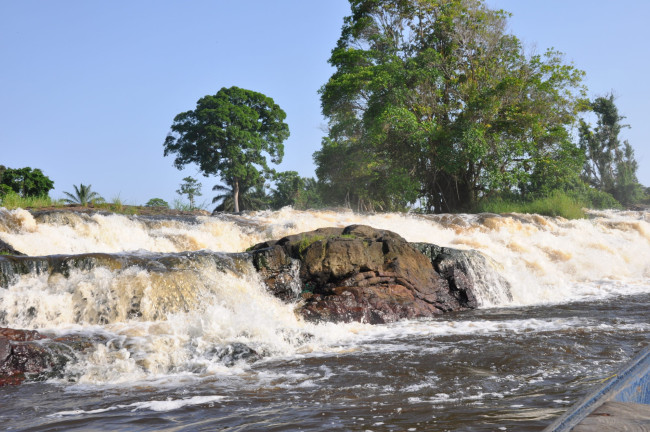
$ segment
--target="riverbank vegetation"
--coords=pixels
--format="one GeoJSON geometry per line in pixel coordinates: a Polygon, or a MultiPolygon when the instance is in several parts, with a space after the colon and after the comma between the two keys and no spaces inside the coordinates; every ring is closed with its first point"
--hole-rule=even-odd
{"type": "Polygon", "coordinates": [[[520,39],[506,31],[508,12],[490,9],[483,0],[350,0],[352,14],[345,18],[341,34],[329,60],[335,72],[320,90],[322,112],[328,121],[328,133],[314,157],[317,179],[300,178],[295,172],[276,173],[258,152],[265,149],[272,162],[279,162],[283,152],[282,141],[289,134],[285,127],[275,141],[259,134],[268,129],[262,116],[256,122],[240,123],[240,117],[249,119],[260,115],[241,108],[247,104],[219,96],[226,92],[261,95],[234,87],[199,100],[196,110],[178,115],[165,142],[165,153],[176,153],[175,166],[196,161],[205,174],[219,174],[227,186],[215,185],[218,212],[245,209],[293,207],[343,206],[360,211],[402,211],[433,212],[518,211],[579,217],[583,207],[627,207],[643,200],[645,194],[636,177],[637,164],[630,144],[619,140],[622,119],[611,95],[588,100],[583,71],[564,61],[563,54],[550,49],[542,54],[526,54],[520,39]],[[254,153],[257,161],[237,157],[239,151],[254,153]],[[205,107],[205,100],[221,100],[217,105],[205,107]],[[203,112],[207,109],[221,114],[212,117],[203,112]],[[595,127],[585,120],[589,117],[597,119],[595,127]],[[233,145],[238,152],[223,151],[233,145]],[[230,133],[234,125],[241,134],[230,133]]]}
{"type": "MultiPolygon", "coordinates": [[[[554,216],[581,217],[583,208],[621,208],[650,203],[650,189],[639,184],[636,174],[638,167],[632,146],[618,137],[626,126],[611,94],[588,99],[583,80],[586,73],[564,60],[561,52],[527,53],[518,37],[507,32],[509,13],[489,8],[484,0],[350,0],[351,14],[345,18],[340,37],[328,60],[335,72],[319,91],[322,111],[328,122],[327,134],[313,156],[317,178],[302,177],[295,171],[278,172],[269,165],[281,162],[289,132],[284,111],[267,95],[236,87],[224,88],[197,101],[196,108],[176,115],[163,145],[165,156],[173,155],[177,169],[194,163],[205,176],[217,176],[222,183],[213,186],[215,211],[277,209],[288,205],[300,209],[343,206],[358,211],[406,211],[426,213],[465,212],[533,212],[554,216]]],[[[0,198],[5,207],[21,203],[29,207],[54,204],[46,197],[53,184],[39,169],[26,168],[15,170],[0,168],[0,198]]],[[[177,194],[188,196],[189,205],[178,199],[172,206],[179,210],[206,209],[207,205],[193,202],[200,193],[200,183],[187,176],[177,194]]],[[[92,204],[122,211],[130,206],[96,200],[92,204]]]]}

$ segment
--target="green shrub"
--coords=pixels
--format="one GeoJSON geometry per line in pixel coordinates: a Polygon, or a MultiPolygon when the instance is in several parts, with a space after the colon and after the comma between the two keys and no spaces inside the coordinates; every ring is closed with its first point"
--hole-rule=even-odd
{"type": "Polygon", "coordinates": [[[580,186],[573,188],[567,192],[568,195],[576,199],[585,203],[586,207],[596,209],[618,209],[622,208],[621,204],[609,193],[599,190],[584,184],[580,185],[580,186]]]}
{"type": "Polygon", "coordinates": [[[145,205],[146,207],[165,208],[169,208],[169,204],[167,202],[160,198],[151,198],[145,205]]]}
{"type": "Polygon", "coordinates": [[[58,200],[53,201],[49,196],[35,196],[22,197],[18,194],[12,191],[5,194],[0,200],[0,206],[10,209],[23,208],[38,208],[56,206],[61,206],[62,202],[58,200]]]}
{"type": "Polygon", "coordinates": [[[582,207],[586,206],[584,202],[561,191],[554,191],[550,195],[530,201],[517,200],[512,198],[508,199],[504,199],[499,197],[482,201],[477,207],[476,212],[503,213],[532,213],[549,216],[560,216],[569,219],[576,219],[586,217],[582,207]]]}

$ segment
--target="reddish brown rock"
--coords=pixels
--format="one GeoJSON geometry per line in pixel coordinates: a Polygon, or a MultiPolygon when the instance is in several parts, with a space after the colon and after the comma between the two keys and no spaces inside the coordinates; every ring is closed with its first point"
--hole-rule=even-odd
{"type": "Polygon", "coordinates": [[[74,353],[88,348],[92,346],[91,342],[78,337],[50,338],[36,331],[5,328],[0,328],[0,386],[7,385],[18,385],[27,379],[36,380],[46,379],[50,377],[58,376],[66,364],[76,357],[74,353]]]}
{"type": "Polygon", "coordinates": [[[427,255],[395,233],[361,225],[353,225],[345,228],[327,228],[287,237],[275,242],[269,242],[257,245],[252,248],[254,264],[263,276],[272,293],[277,291],[278,274],[283,273],[282,268],[272,263],[285,263],[292,259],[300,262],[299,279],[303,293],[299,311],[306,319],[317,321],[385,323],[407,318],[431,317],[444,312],[475,308],[477,304],[472,289],[471,281],[463,271],[449,263],[442,267],[444,271],[437,270],[434,263],[438,256],[427,255]],[[274,277],[265,277],[269,273],[274,277]]]}

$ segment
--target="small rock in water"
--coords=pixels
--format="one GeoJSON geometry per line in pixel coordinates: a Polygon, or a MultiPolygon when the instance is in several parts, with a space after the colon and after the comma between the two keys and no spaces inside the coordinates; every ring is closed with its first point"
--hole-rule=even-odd
{"type": "Polygon", "coordinates": [[[214,348],[211,352],[216,358],[227,366],[231,366],[240,361],[253,362],[259,360],[262,356],[256,351],[242,343],[236,342],[227,345],[214,348]]]}

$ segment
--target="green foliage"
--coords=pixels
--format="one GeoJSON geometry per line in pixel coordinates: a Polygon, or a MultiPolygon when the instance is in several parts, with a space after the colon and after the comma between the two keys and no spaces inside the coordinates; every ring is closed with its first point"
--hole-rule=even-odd
{"type": "Polygon", "coordinates": [[[188,176],[188,177],[183,178],[183,183],[181,183],[180,188],[176,192],[180,195],[187,195],[189,202],[189,207],[190,211],[195,208],[195,204],[194,197],[202,195],[201,190],[202,184],[192,177],[188,176]]]}
{"type": "MultiPolygon", "coordinates": [[[[257,210],[261,210],[269,208],[270,197],[266,194],[264,183],[259,183],[251,187],[246,186],[240,187],[239,202],[239,210],[247,210],[252,211],[257,210]]],[[[221,212],[236,212],[235,208],[234,189],[232,185],[228,186],[218,185],[214,185],[213,191],[221,192],[213,198],[212,203],[218,204],[214,211],[221,212]]]]}
{"type": "Polygon", "coordinates": [[[192,210],[190,204],[185,202],[180,199],[174,199],[173,203],[172,204],[173,209],[181,211],[186,211],[188,212],[192,210]]]}
{"type": "Polygon", "coordinates": [[[644,190],[644,195],[641,201],[645,204],[648,205],[650,205],[650,187],[646,187],[644,190]]]}
{"type": "Polygon", "coordinates": [[[580,201],[585,203],[586,207],[596,209],[621,209],[621,204],[610,194],[592,187],[584,183],[580,183],[567,190],[566,193],[570,196],[580,201]]]}
{"type": "Polygon", "coordinates": [[[322,206],[321,199],[316,181],[312,178],[300,177],[296,171],[287,171],[275,174],[274,178],[275,182],[275,188],[271,194],[271,207],[275,209],[279,209],[286,206],[291,206],[296,209],[303,209],[318,208],[322,206]]]}
{"type": "Polygon", "coordinates": [[[0,184],[5,186],[0,191],[0,193],[6,193],[10,189],[22,197],[36,197],[48,195],[49,191],[54,188],[54,182],[42,173],[41,169],[33,169],[28,167],[17,169],[7,168],[3,167],[0,179],[0,184]]]}
{"type": "Polygon", "coordinates": [[[75,190],[74,194],[68,192],[64,192],[64,195],[68,197],[63,199],[63,201],[69,204],[76,204],[86,206],[91,203],[100,201],[100,203],[104,201],[102,197],[96,192],[91,190],[91,185],[80,184],[80,186],[73,185],[75,190]]]}
{"type": "Polygon", "coordinates": [[[0,197],[0,205],[8,209],[25,208],[38,208],[58,206],[62,205],[61,201],[53,201],[48,195],[40,196],[33,196],[23,197],[11,190],[0,197]]]}
{"type": "Polygon", "coordinates": [[[531,213],[555,217],[560,216],[569,219],[576,219],[585,217],[584,211],[585,203],[561,191],[555,191],[548,196],[536,199],[528,202],[515,199],[509,199],[495,198],[482,201],[478,206],[475,211],[501,214],[506,213],[531,213]]]}
{"type": "Polygon", "coordinates": [[[527,193],[554,188],[545,182],[551,173],[562,178],[575,176],[575,166],[571,158],[577,153],[568,131],[575,121],[584,93],[581,83],[583,72],[563,63],[561,55],[554,51],[527,57],[517,37],[505,33],[507,13],[489,9],[482,0],[351,0],[352,15],[345,19],[341,36],[329,60],[336,71],[320,91],[323,114],[329,118],[330,130],[321,150],[314,156],[325,199],[365,209],[400,209],[419,201],[426,211],[462,211],[473,207],[478,199],[490,193],[519,189],[527,193]]]}
{"type": "Polygon", "coordinates": [[[298,195],[304,188],[304,181],[295,170],[277,173],[275,176],[275,188],[271,195],[271,201],[273,208],[278,209],[287,206],[293,206],[298,195]]]}
{"type": "Polygon", "coordinates": [[[165,208],[169,208],[169,204],[167,202],[160,198],[151,198],[145,205],[146,207],[165,208]]]}
{"type": "Polygon", "coordinates": [[[361,211],[403,211],[407,209],[409,204],[417,200],[420,183],[404,169],[397,168],[391,169],[388,161],[382,161],[380,154],[370,151],[357,140],[324,138],[322,142],[322,148],[314,154],[314,160],[317,166],[316,173],[318,177],[317,189],[321,204],[341,205],[361,211]]]}
{"type": "Polygon", "coordinates": [[[4,184],[0,184],[0,199],[10,193],[15,193],[13,190],[10,186],[4,184]]]}
{"type": "Polygon", "coordinates": [[[609,96],[596,98],[590,105],[590,110],[597,115],[597,125],[593,128],[584,120],[580,120],[580,145],[586,156],[583,168],[583,178],[585,182],[602,191],[610,194],[623,205],[629,205],[640,201],[643,196],[643,188],[639,183],[636,176],[638,165],[634,157],[634,152],[628,141],[620,142],[619,135],[622,129],[629,126],[619,123],[625,118],[619,115],[618,110],[614,102],[614,96],[610,94],[609,96]]]}
{"type": "Polygon", "coordinates": [[[174,164],[179,169],[190,163],[197,163],[204,175],[219,175],[224,182],[233,186],[235,211],[239,211],[239,185],[253,185],[259,182],[263,174],[268,174],[272,172],[267,163],[267,156],[275,163],[280,163],[284,153],[283,142],[289,137],[289,127],[283,122],[287,115],[272,99],[260,93],[235,87],[221,89],[217,94],[199,99],[195,110],[180,113],[174,119],[171,130],[164,143],[164,155],[176,154],[174,164]]]}

